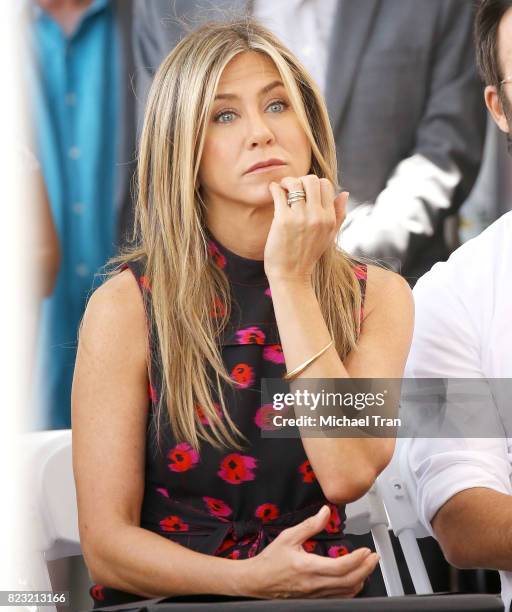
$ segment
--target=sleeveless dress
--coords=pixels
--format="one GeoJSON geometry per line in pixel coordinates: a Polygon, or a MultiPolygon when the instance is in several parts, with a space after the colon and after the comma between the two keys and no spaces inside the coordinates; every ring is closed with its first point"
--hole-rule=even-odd
{"type": "MultiPolygon", "coordinates": [[[[344,507],[327,501],[315,476],[300,439],[262,438],[261,431],[267,426],[272,404],[261,405],[260,378],[282,377],[286,370],[269,284],[264,271],[264,262],[241,257],[230,251],[209,233],[209,252],[215,264],[224,270],[230,282],[232,301],[230,320],[220,339],[223,360],[227,370],[238,384],[236,389],[225,386],[225,400],[231,417],[250,443],[246,451],[219,451],[202,441],[199,454],[187,443],[176,443],[169,426],[161,429],[161,452],[156,443],[150,417],[158,399],[162,373],[155,328],[149,321],[151,362],[146,443],[145,489],[141,511],[141,527],[196,551],[234,559],[243,559],[256,555],[285,528],[294,525],[315,514],[323,504],[329,504],[331,515],[325,530],[303,544],[306,551],[335,558],[354,549],[343,533],[345,516],[344,507]]],[[[144,597],[96,584],[89,588],[95,608],[135,601],[144,597]]],[[[137,281],[147,308],[151,306],[151,288],[141,261],[128,264],[137,281]]],[[[354,272],[359,281],[364,299],[367,273],[366,265],[354,264],[354,272]]],[[[198,416],[207,424],[201,408],[197,406],[198,416]]],[[[212,310],[212,317],[222,309],[221,303],[212,310]]]]}

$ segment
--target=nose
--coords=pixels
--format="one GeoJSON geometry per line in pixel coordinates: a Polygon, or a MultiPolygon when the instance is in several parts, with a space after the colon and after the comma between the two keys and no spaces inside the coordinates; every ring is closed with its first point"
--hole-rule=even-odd
{"type": "Polygon", "coordinates": [[[248,122],[248,133],[247,140],[248,148],[252,149],[262,145],[267,145],[271,144],[276,140],[273,131],[271,130],[264,117],[257,112],[249,117],[248,122]]]}

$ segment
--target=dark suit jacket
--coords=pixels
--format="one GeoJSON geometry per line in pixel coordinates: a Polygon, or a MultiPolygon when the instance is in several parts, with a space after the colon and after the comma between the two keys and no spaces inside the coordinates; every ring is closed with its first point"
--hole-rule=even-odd
{"type": "MultiPolygon", "coordinates": [[[[340,237],[340,244],[355,254],[381,259],[398,269],[412,282],[436,262],[447,257],[452,247],[447,239],[445,219],[459,208],[471,189],[479,170],[485,127],[485,114],[480,83],[476,72],[471,34],[473,13],[471,0],[363,0],[339,0],[331,41],[328,66],[326,100],[337,145],[340,183],[351,192],[349,212],[340,237]]],[[[186,32],[206,20],[222,20],[235,13],[250,10],[245,0],[138,0],[135,5],[134,48],[141,104],[155,68],[186,32]]]]}

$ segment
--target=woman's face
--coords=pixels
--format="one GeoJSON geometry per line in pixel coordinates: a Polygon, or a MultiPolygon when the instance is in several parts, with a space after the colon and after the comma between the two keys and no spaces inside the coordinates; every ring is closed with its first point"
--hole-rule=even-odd
{"type": "Polygon", "coordinates": [[[204,149],[199,171],[199,179],[204,200],[209,206],[218,201],[231,201],[258,207],[274,204],[268,186],[271,181],[279,182],[285,176],[303,176],[308,174],[311,164],[311,147],[292,107],[279,73],[271,59],[265,55],[254,52],[244,52],[233,58],[225,68],[221,77],[206,132],[204,149]],[[277,164],[250,172],[253,165],[275,159],[277,164]]]}

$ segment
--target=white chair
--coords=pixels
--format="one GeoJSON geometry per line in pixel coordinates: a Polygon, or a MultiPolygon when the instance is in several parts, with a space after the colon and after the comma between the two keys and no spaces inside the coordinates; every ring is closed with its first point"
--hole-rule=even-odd
{"type": "MultiPolygon", "coordinates": [[[[19,571],[19,589],[52,591],[47,562],[65,557],[81,554],[78,526],[76,497],[72,465],[71,430],[57,430],[26,433],[21,436],[22,477],[25,494],[23,513],[24,523],[28,529],[26,543],[28,549],[21,559],[23,566],[19,571]]],[[[40,610],[55,612],[55,608],[46,606],[40,610]]]]}
{"type": "Polygon", "coordinates": [[[418,544],[416,539],[426,537],[430,535],[418,518],[415,502],[415,485],[409,470],[408,456],[409,440],[405,438],[398,438],[395,451],[391,462],[378,478],[376,484],[379,495],[385,506],[389,519],[390,526],[400,543],[416,594],[433,594],[432,588],[418,544]]]}
{"type": "Polygon", "coordinates": [[[430,535],[419,521],[413,501],[413,492],[409,475],[407,458],[408,446],[406,439],[398,439],[392,460],[388,466],[381,474],[372,488],[363,498],[346,506],[347,517],[346,532],[358,535],[371,531],[375,546],[380,558],[380,566],[388,597],[405,595],[389,533],[390,527],[399,540],[414,587],[417,594],[432,594],[432,587],[416,539],[430,535]]]}
{"type": "Polygon", "coordinates": [[[388,519],[385,507],[379,495],[377,487],[375,484],[365,496],[354,502],[347,505],[346,510],[347,517],[345,530],[346,534],[362,535],[371,532],[376,550],[380,557],[380,566],[386,590],[387,596],[397,596],[404,595],[404,591],[400,576],[389,533],[388,519]]]}

